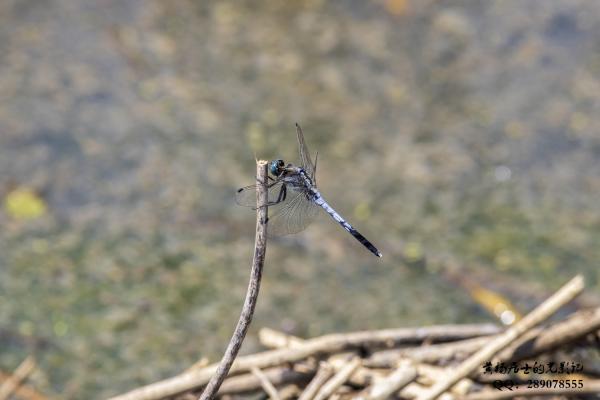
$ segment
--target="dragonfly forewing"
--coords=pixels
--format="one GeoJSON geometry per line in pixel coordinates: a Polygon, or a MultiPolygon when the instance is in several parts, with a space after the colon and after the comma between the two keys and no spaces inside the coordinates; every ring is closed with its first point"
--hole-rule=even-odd
{"type": "Polygon", "coordinates": [[[300,159],[303,168],[306,172],[309,177],[315,182],[316,170],[316,166],[313,162],[311,158],[310,153],[304,139],[304,136],[300,125],[296,123],[297,137],[299,148],[300,159]]]}

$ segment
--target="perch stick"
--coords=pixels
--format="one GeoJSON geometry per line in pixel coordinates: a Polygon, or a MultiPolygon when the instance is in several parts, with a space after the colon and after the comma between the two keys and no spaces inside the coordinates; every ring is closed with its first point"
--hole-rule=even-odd
{"type": "Polygon", "coordinates": [[[360,365],[361,361],[357,357],[352,360],[339,371],[329,380],[324,384],[318,392],[314,399],[315,400],[323,400],[328,398],[333,395],[336,390],[348,380],[348,379],[360,365]]]}
{"type": "MultiPolygon", "coordinates": [[[[435,342],[448,341],[480,336],[497,334],[501,329],[495,324],[473,324],[471,325],[439,325],[427,327],[391,329],[375,331],[366,331],[343,334],[332,334],[304,341],[303,345],[296,347],[271,350],[238,358],[231,367],[231,373],[236,373],[248,371],[254,366],[263,369],[301,360],[316,354],[329,354],[360,347],[390,347],[396,345],[414,343],[420,343],[427,340],[435,342]]],[[[141,387],[121,395],[115,396],[110,400],[156,400],[188,391],[205,385],[217,368],[216,363],[204,368],[185,372],[176,376],[141,387]]]]}
{"type": "Polygon", "coordinates": [[[491,361],[491,358],[516,339],[520,337],[526,332],[546,319],[553,314],[561,307],[573,299],[582,292],[584,285],[584,280],[581,275],[577,275],[557,292],[522,319],[516,323],[462,363],[457,368],[452,371],[443,379],[437,382],[420,400],[432,400],[436,398],[455,384],[460,380],[473,372],[487,361],[491,361]]]}
{"type": "Polygon", "coordinates": [[[271,400],[280,400],[279,396],[276,389],[265,374],[257,367],[253,367],[251,370],[252,374],[258,378],[263,389],[269,396],[271,400]]]}
{"type": "Polygon", "coordinates": [[[314,377],[306,388],[300,396],[298,400],[312,400],[318,391],[333,374],[334,372],[333,368],[326,362],[321,362],[318,370],[314,377]]]}
{"type": "Polygon", "coordinates": [[[199,399],[200,400],[210,400],[214,397],[230,369],[238,353],[251,322],[258,297],[267,244],[267,227],[268,207],[266,207],[268,200],[267,178],[268,180],[267,161],[261,160],[257,162],[256,176],[257,182],[257,216],[256,225],[255,246],[249,284],[245,300],[241,314],[234,332],[223,357],[215,373],[210,380],[199,399]]]}

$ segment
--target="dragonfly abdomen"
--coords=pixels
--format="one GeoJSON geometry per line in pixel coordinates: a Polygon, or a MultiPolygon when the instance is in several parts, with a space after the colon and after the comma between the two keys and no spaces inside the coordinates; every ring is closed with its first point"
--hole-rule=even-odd
{"type": "Polygon", "coordinates": [[[347,221],[328,204],[323,198],[319,192],[314,193],[314,202],[318,205],[322,207],[332,218],[348,231],[350,232],[353,228],[347,221]]]}
{"type": "Polygon", "coordinates": [[[356,239],[374,254],[379,257],[383,257],[382,256],[381,252],[367,239],[354,228],[338,213],[325,201],[319,192],[315,190],[313,199],[314,203],[320,206],[337,222],[356,239]]]}

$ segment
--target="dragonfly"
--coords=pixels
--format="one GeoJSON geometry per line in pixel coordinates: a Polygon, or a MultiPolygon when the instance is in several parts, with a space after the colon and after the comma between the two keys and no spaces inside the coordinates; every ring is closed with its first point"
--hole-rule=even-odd
{"type": "MultiPolygon", "coordinates": [[[[297,233],[304,230],[317,216],[319,209],[323,210],[372,253],[378,257],[382,257],[381,252],[326,202],[317,187],[316,176],[318,152],[313,162],[310,156],[300,124],[296,124],[296,128],[300,160],[300,167],[291,163],[286,164],[283,159],[276,159],[269,162],[268,197],[266,206],[273,210],[271,216],[267,219],[269,236],[280,236],[297,233]]],[[[256,184],[237,189],[236,202],[242,206],[256,208],[256,184]]]]}

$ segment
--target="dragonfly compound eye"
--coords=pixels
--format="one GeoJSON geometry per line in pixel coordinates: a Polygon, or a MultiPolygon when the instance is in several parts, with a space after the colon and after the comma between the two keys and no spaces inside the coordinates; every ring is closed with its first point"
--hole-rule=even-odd
{"type": "Polygon", "coordinates": [[[278,176],[281,168],[284,166],[284,161],[280,159],[276,160],[271,161],[270,166],[270,171],[274,176],[278,176]]]}

